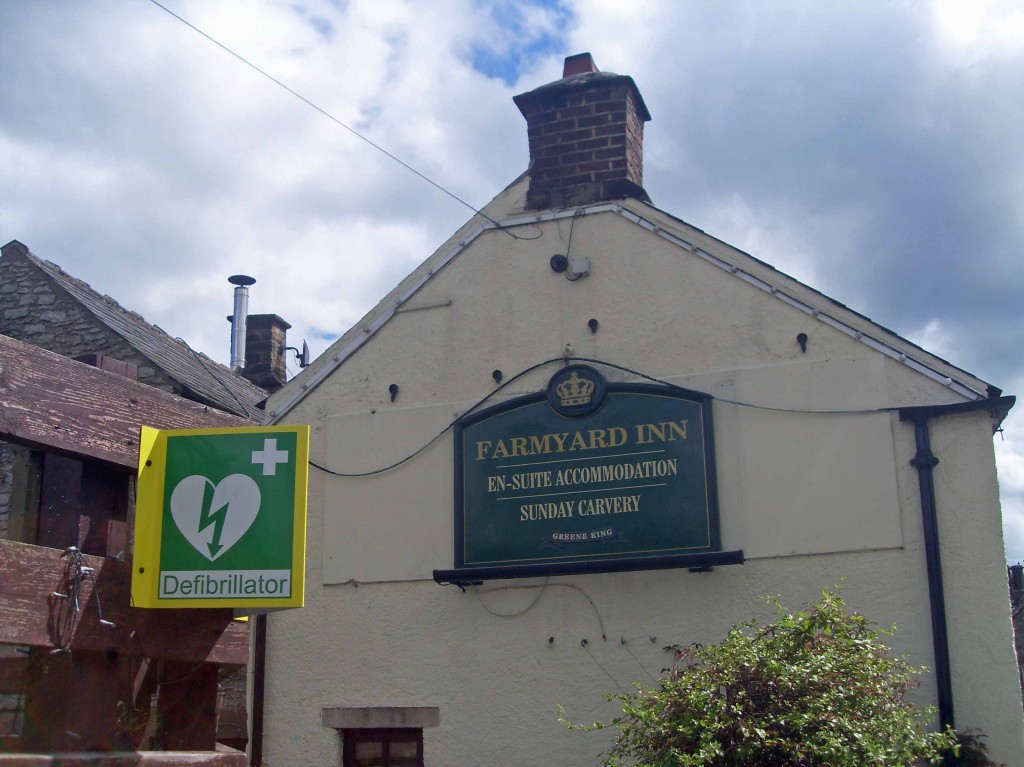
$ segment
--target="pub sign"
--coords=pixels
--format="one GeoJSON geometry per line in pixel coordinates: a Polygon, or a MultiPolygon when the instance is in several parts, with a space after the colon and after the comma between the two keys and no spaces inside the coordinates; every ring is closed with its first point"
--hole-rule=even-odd
{"type": "Polygon", "coordinates": [[[594,367],[571,364],[552,376],[546,391],[522,397],[461,419],[455,427],[456,461],[455,568],[459,569],[540,566],[571,562],[601,562],[721,551],[715,490],[710,397],[676,387],[609,383],[594,367]]]}

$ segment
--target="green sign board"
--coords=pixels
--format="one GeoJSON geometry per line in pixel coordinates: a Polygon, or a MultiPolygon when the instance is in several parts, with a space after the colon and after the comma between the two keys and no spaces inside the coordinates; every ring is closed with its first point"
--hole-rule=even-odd
{"type": "Polygon", "coordinates": [[[208,607],[269,608],[296,607],[303,605],[306,492],[309,428],[302,426],[160,431],[143,427],[136,512],[132,593],[134,604],[140,607],[208,607]]]}
{"type": "Polygon", "coordinates": [[[670,387],[629,384],[607,384],[597,370],[577,364],[559,372],[544,393],[523,397],[462,419],[456,426],[456,569],[500,567],[645,558],[720,551],[713,457],[710,397],[670,387]]]}

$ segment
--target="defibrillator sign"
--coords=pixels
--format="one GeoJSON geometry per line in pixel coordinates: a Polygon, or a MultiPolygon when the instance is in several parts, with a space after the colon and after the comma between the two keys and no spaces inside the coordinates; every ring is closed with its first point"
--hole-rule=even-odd
{"type": "Polygon", "coordinates": [[[264,609],[303,606],[304,586],[305,532],[309,428],[305,426],[277,426],[163,431],[142,427],[136,514],[132,596],[135,607],[222,607],[264,609]]]}

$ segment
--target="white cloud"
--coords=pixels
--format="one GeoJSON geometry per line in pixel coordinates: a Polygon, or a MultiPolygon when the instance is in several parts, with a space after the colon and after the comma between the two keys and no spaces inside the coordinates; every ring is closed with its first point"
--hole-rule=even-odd
{"type": "Polygon", "coordinates": [[[940,41],[959,56],[980,57],[1018,56],[1024,49],[1024,8],[1015,0],[932,0],[931,7],[940,41]]]}
{"type": "MultiPolygon", "coordinates": [[[[656,204],[1005,387],[1024,378],[1014,340],[1024,331],[1024,272],[1018,257],[1024,245],[1024,166],[1018,146],[1024,120],[1021,10],[1016,3],[979,2],[918,4],[699,4],[652,0],[647,2],[481,3],[470,0],[228,1],[166,0],[172,9],[473,205],[482,205],[527,167],[526,127],[510,98],[560,76],[563,55],[590,50],[600,68],[634,76],[654,117],[646,132],[646,185],[656,204]],[[503,72],[474,70],[474,53],[483,50],[495,57],[503,72]]],[[[252,311],[277,313],[292,324],[291,343],[307,337],[316,352],[345,330],[471,214],[466,209],[149,3],[10,0],[0,4],[0,168],[0,224],[6,234],[208,354],[226,362],[232,273],[253,274],[252,311]]],[[[999,446],[1008,536],[1024,542],[1024,493],[1018,486],[1020,449],[999,446]]]]}
{"type": "Polygon", "coordinates": [[[907,334],[907,338],[920,346],[945,359],[949,359],[957,349],[957,345],[952,335],[948,331],[940,318],[932,318],[922,327],[907,334]]]}

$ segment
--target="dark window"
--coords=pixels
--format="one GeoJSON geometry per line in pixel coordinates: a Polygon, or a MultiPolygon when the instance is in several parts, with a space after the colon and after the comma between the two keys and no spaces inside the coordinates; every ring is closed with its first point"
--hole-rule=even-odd
{"type": "Polygon", "coordinates": [[[394,728],[392,729],[344,729],[343,734],[344,744],[343,767],[423,767],[422,729],[394,728]]]}

